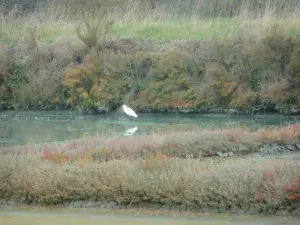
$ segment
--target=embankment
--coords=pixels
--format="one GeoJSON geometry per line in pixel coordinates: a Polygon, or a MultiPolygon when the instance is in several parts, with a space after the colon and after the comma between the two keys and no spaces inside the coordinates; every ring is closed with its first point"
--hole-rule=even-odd
{"type": "MultiPolygon", "coordinates": [[[[73,40],[61,40],[50,43],[42,43],[37,40],[38,33],[33,30],[29,32],[31,36],[28,40],[14,44],[2,44],[0,58],[0,104],[2,109],[56,109],[70,108],[89,113],[106,113],[119,107],[123,102],[140,112],[158,112],[207,113],[211,112],[252,114],[260,112],[277,112],[291,115],[300,113],[300,71],[300,39],[298,33],[299,26],[293,25],[289,27],[276,21],[267,25],[257,35],[250,26],[236,26],[238,34],[230,36],[222,36],[215,38],[175,40],[177,38],[162,41],[137,38],[127,38],[112,36],[108,41],[101,36],[94,36],[96,25],[88,24],[89,30],[73,40]]],[[[107,24],[107,34],[120,25],[107,24]]],[[[256,25],[260,26],[262,22],[256,21],[256,25]]]]}

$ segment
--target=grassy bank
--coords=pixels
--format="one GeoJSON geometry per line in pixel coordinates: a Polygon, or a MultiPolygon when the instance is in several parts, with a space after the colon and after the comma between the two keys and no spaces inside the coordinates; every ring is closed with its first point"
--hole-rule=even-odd
{"type": "MultiPolygon", "coordinates": [[[[0,179],[0,199],[12,199],[26,203],[36,203],[52,205],[81,200],[112,201],[122,205],[143,205],[152,204],[175,205],[203,211],[214,210],[222,212],[234,210],[238,210],[272,214],[279,210],[284,210],[289,213],[299,208],[299,178],[300,164],[296,161],[288,159],[256,160],[237,156],[257,152],[264,142],[275,143],[289,147],[299,143],[299,124],[278,129],[261,130],[253,132],[239,129],[178,133],[168,133],[115,139],[100,137],[84,138],[63,143],[51,143],[26,146],[1,148],[0,179]],[[205,158],[205,156],[214,156],[217,151],[232,152],[234,157],[224,158],[205,158]]],[[[300,149],[298,144],[295,151],[300,149]]]]}
{"type": "MultiPolygon", "coordinates": [[[[98,7],[97,16],[90,5],[77,1],[82,10],[76,11],[70,1],[59,3],[54,1],[52,5],[27,14],[21,13],[17,10],[2,13],[2,19],[0,39],[0,105],[4,108],[41,108],[46,109],[51,107],[89,109],[100,112],[105,112],[116,109],[123,101],[136,109],[160,110],[189,108],[193,110],[210,108],[227,109],[236,109],[250,113],[262,110],[290,113],[299,113],[300,102],[299,97],[299,72],[300,26],[298,22],[297,3],[292,1],[282,6],[277,2],[272,9],[271,5],[257,6],[259,10],[254,10],[252,3],[246,7],[239,6],[232,16],[221,16],[202,17],[195,14],[176,16],[169,11],[162,11],[157,7],[143,6],[137,3],[121,1],[109,6],[98,7]],[[280,15],[276,7],[287,7],[295,9],[287,17],[283,10],[280,15]]],[[[218,7],[220,16],[225,13],[220,9],[224,6],[220,0],[218,7]]],[[[182,11],[182,5],[173,5],[182,11]]]]}

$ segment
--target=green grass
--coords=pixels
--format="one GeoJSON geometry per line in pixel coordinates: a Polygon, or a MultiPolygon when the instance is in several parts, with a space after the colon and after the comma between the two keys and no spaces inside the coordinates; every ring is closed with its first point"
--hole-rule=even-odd
{"type": "Polygon", "coordinates": [[[237,31],[232,29],[236,23],[233,21],[211,20],[213,21],[174,21],[146,23],[117,24],[112,28],[112,34],[118,36],[136,37],[143,38],[148,38],[160,40],[180,39],[184,38],[193,39],[200,39],[212,38],[216,36],[223,36],[234,35],[237,31]]]}
{"type": "MultiPolygon", "coordinates": [[[[147,20],[139,22],[134,21],[125,23],[117,20],[108,34],[114,37],[135,37],[145,39],[150,39],[164,41],[180,39],[203,40],[209,39],[228,38],[241,35],[246,31],[252,31],[259,34],[264,31],[264,25],[265,21],[261,19],[255,20],[247,20],[238,18],[228,19],[218,19],[205,20],[189,20],[149,21],[147,20]]],[[[36,27],[37,33],[41,42],[54,42],[59,39],[66,39],[76,37],[76,23],[57,22],[47,23],[25,23],[20,22],[16,23],[5,23],[1,25],[2,33],[0,36],[0,41],[4,42],[15,41],[27,35],[28,35],[30,28],[36,27]]],[[[280,27],[284,27],[284,31],[287,36],[293,36],[300,33],[300,24],[293,20],[274,20],[272,23],[279,25],[280,27]]]]}
{"type": "Polygon", "coordinates": [[[2,24],[2,32],[0,35],[0,41],[3,42],[8,43],[12,41],[16,41],[21,40],[25,37],[29,35],[30,31],[35,29],[36,28],[37,35],[39,36],[39,41],[42,42],[49,43],[54,42],[58,39],[65,38],[69,38],[75,36],[76,36],[75,27],[73,24],[53,23],[49,24],[43,23],[33,25],[31,24],[17,22],[19,23],[10,23],[2,24]]]}

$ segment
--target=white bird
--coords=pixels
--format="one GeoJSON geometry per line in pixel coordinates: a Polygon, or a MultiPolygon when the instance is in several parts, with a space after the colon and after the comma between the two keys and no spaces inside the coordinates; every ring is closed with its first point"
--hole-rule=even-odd
{"type": "Polygon", "coordinates": [[[122,108],[125,113],[129,116],[131,116],[137,118],[138,117],[136,113],[129,107],[126,105],[122,105],[122,108]]]}

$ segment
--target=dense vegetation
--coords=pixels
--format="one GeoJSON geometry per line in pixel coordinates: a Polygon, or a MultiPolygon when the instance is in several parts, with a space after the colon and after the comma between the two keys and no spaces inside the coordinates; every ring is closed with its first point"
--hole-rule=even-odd
{"type": "Polygon", "coordinates": [[[300,125],[296,124],[276,129],[269,129],[254,131],[249,131],[241,129],[227,129],[223,130],[165,133],[132,137],[110,138],[101,136],[71,140],[64,142],[0,148],[0,200],[7,199],[12,199],[16,202],[50,205],[64,204],[68,206],[70,202],[82,200],[87,201],[113,202],[120,205],[158,206],[162,205],[183,210],[196,210],[202,212],[211,212],[254,213],[275,214],[282,212],[286,215],[299,215],[300,197],[300,182],[299,178],[300,164],[295,160],[280,158],[273,159],[247,158],[248,154],[259,153],[266,142],[272,143],[275,147],[281,145],[286,150],[300,151],[300,125]],[[223,158],[211,156],[216,155],[216,151],[233,152],[232,157],[223,158]]]}
{"type": "Polygon", "coordinates": [[[27,1],[21,9],[13,8],[8,0],[1,15],[6,23],[1,24],[0,45],[0,105],[5,108],[38,108],[67,107],[83,109],[96,109],[101,112],[116,108],[124,101],[134,108],[156,110],[179,108],[199,109],[210,108],[226,108],[244,110],[251,113],[260,110],[274,110],[294,113],[300,106],[300,26],[297,20],[299,5],[298,1],[275,1],[271,4],[267,1],[229,1],[172,1],[149,0],[145,5],[139,1],[119,0],[109,2],[97,0],[87,2],[78,0],[52,1],[44,1],[44,5],[37,5],[35,1],[27,1]],[[86,18],[86,22],[80,24],[81,18],[86,18]],[[286,17],[288,11],[290,15],[286,17]]]}

